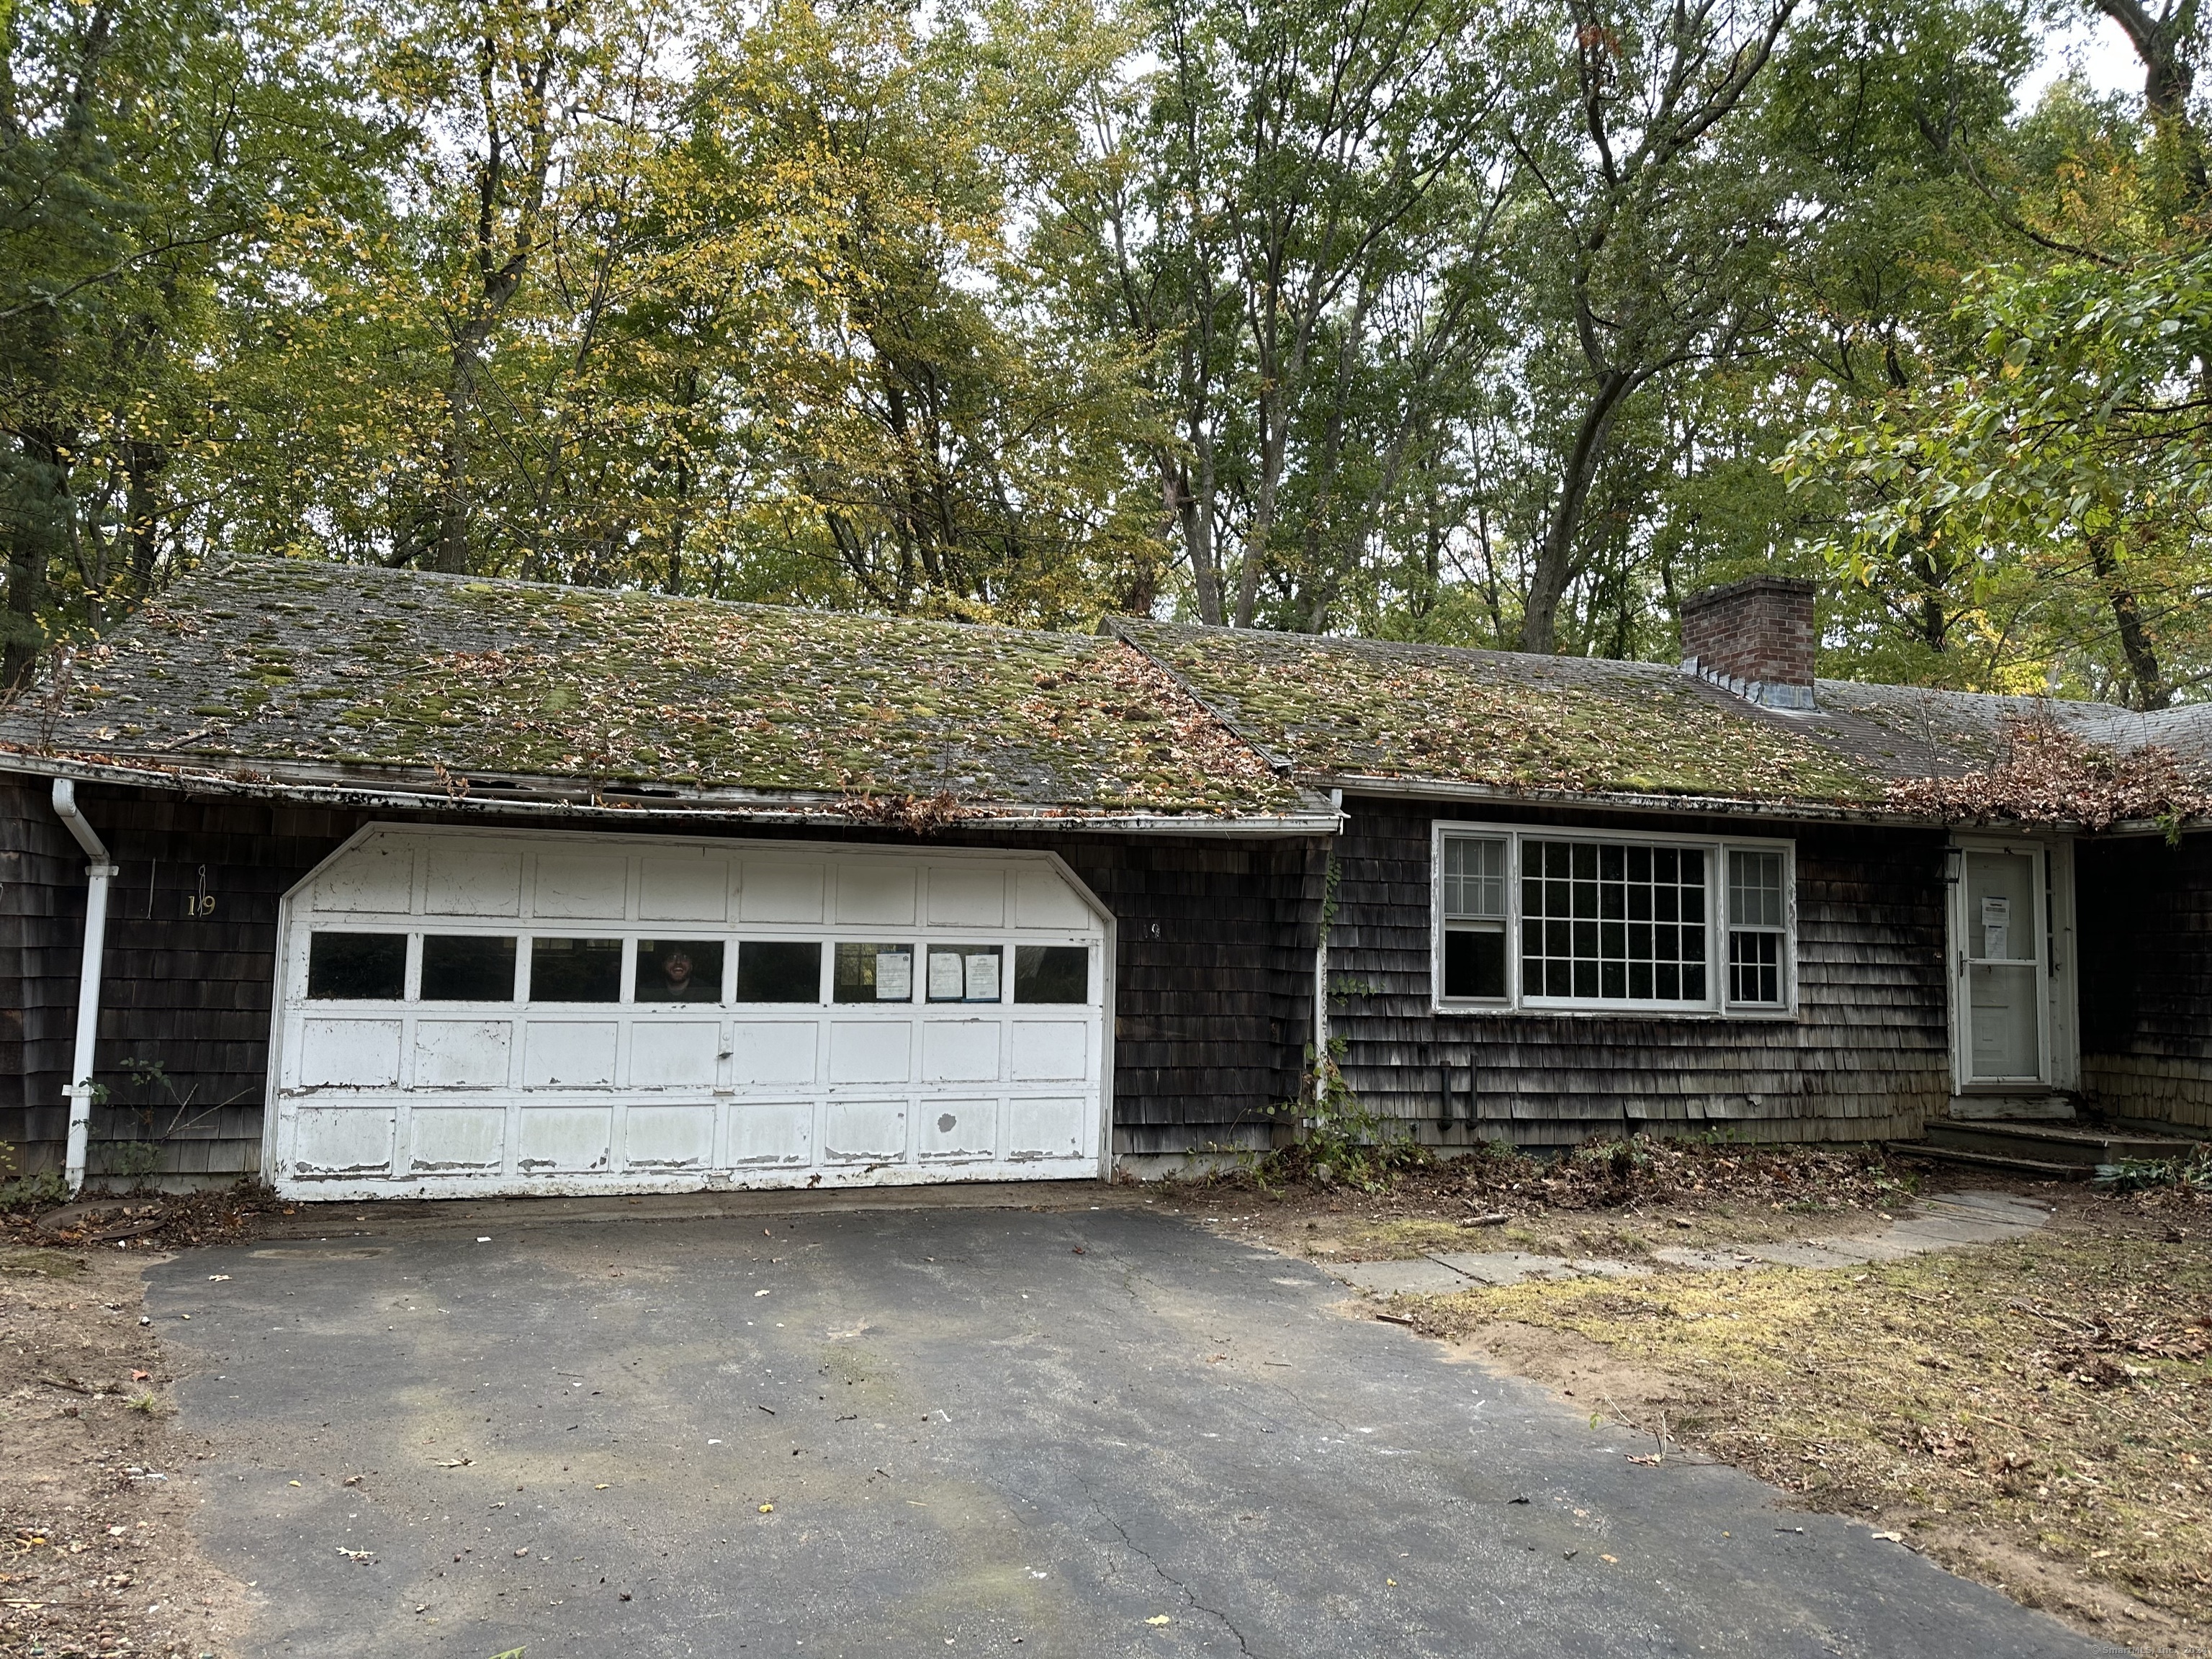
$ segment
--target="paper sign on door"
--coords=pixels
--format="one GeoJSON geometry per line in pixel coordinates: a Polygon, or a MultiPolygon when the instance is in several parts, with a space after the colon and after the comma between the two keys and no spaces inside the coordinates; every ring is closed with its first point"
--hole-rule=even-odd
{"type": "Polygon", "coordinates": [[[1981,900],[1981,921],[1984,938],[1983,957],[1986,959],[2010,959],[2008,938],[2011,900],[2008,897],[1985,897],[1981,900]]]}
{"type": "Polygon", "coordinates": [[[878,1000],[910,1001],[912,998],[912,958],[909,952],[902,950],[896,951],[878,951],[875,962],[875,994],[878,1000]]]}

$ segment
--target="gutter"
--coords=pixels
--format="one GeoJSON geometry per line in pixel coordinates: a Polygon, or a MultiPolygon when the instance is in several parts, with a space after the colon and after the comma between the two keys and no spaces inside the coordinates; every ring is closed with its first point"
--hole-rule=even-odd
{"type": "MultiPolygon", "coordinates": [[[[897,823],[842,809],[841,797],[804,798],[736,790],[677,793],[611,800],[592,787],[519,789],[484,778],[484,793],[459,793],[434,781],[419,788],[365,786],[337,781],[292,781],[267,773],[243,778],[216,770],[73,759],[0,751],[0,773],[370,810],[584,819],[598,823],[720,823],[830,828],[897,829],[897,823]]],[[[988,829],[1091,833],[1259,837],[1333,836],[1340,823],[1334,812],[1309,810],[1250,817],[1143,811],[1099,814],[1019,806],[982,807],[950,819],[945,830],[988,829]]]]}
{"type": "Polygon", "coordinates": [[[87,1170],[91,1108],[94,1093],[92,1077],[99,1019],[109,886],[118,866],[76,802],[74,780],[58,776],[52,786],[54,811],[88,856],[88,887],[74,1049],[69,1084],[63,1090],[70,1107],[65,1167],[68,1188],[73,1197],[82,1190],[87,1170]]]}

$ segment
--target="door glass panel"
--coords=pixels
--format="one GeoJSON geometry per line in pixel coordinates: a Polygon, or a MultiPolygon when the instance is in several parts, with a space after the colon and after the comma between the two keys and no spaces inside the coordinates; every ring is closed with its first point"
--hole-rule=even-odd
{"type": "MultiPolygon", "coordinates": [[[[634,999],[636,1003],[714,1003],[720,1000],[725,950],[721,941],[641,939],[638,945],[634,980],[634,999]]],[[[813,1000],[814,991],[811,984],[803,1000],[813,1000]]],[[[801,965],[799,976],[818,969],[801,965]]]]}
{"type": "Polygon", "coordinates": [[[1967,903],[1966,953],[1970,960],[2033,962],[2036,956],[2035,860],[2027,854],[1970,853],[1966,857],[1967,903]]]}
{"type": "Polygon", "coordinates": [[[817,1003],[820,1000],[821,945],[815,942],[744,941],[739,945],[736,1000],[739,1002],[817,1003]]]}
{"type": "Polygon", "coordinates": [[[2039,1028],[2042,976],[2036,961],[2038,920],[2036,860],[2027,853],[1970,852],[1966,855],[1966,939],[1970,1075],[1976,1080],[2033,1079],[2041,1075],[2039,1028]]]}
{"type": "Polygon", "coordinates": [[[2037,1079],[2040,1071],[2037,1007],[2039,975],[2033,964],[2005,965],[1975,963],[1968,967],[1972,1074],[1977,1080],[2037,1079]]]}
{"type": "Polygon", "coordinates": [[[534,1002],[615,1003],[619,1000],[623,944],[619,939],[540,938],[532,940],[529,999],[534,1002]]]}
{"type": "Polygon", "coordinates": [[[333,931],[315,933],[311,935],[307,996],[313,1000],[399,1000],[404,994],[407,938],[404,933],[368,933],[333,931]]]}
{"type": "Polygon", "coordinates": [[[834,995],[837,1002],[912,1002],[914,991],[913,947],[910,944],[845,942],[837,945],[835,960],[834,995]]]}
{"type": "Polygon", "coordinates": [[[497,937],[428,934],[423,940],[419,995],[423,1001],[512,1001],[514,996],[516,939],[511,936],[497,937]]]}

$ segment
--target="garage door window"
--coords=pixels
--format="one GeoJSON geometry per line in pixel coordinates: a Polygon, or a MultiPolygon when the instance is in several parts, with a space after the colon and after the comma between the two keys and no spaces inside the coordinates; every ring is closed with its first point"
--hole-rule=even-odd
{"type": "Polygon", "coordinates": [[[910,1002],[913,998],[913,946],[908,944],[847,942],[836,945],[834,997],[839,1003],[910,1002]]]}
{"type": "Polygon", "coordinates": [[[489,936],[429,934],[423,939],[420,994],[423,1001],[511,1001],[515,996],[516,939],[512,936],[489,936]]]}
{"type": "Polygon", "coordinates": [[[623,942],[617,939],[538,938],[532,941],[529,998],[532,1002],[612,1003],[620,1000],[623,942]]]}
{"type": "MultiPolygon", "coordinates": [[[[641,939],[638,944],[633,999],[640,1004],[714,1003],[721,1000],[725,954],[721,941],[641,939]]],[[[811,985],[806,996],[796,1000],[812,1000],[815,994],[811,985]]]]}
{"type": "Polygon", "coordinates": [[[740,1003],[818,1003],[821,1000],[821,946],[817,942],[754,941],[740,943],[736,999],[740,1003]]]}
{"type": "Polygon", "coordinates": [[[932,1003],[960,1002],[997,1004],[1001,1000],[1002,956],[999,946],[969,945],[932,945],[929,951],[927,997],[932,1003]]]}
{"type": "Polygon", "coordinates": [[[1081,945],[1017,945],[1013,1000],[1018,1004],[1082,1004],[1089,999],[1089,947],[1081,945]]]}
{"type": "Polygon", "coordinates": [[[404,996],[408,940],[406,934],[316,931],[310,938],[307,997],[311,1000],[398,1000],[404,996]]]}

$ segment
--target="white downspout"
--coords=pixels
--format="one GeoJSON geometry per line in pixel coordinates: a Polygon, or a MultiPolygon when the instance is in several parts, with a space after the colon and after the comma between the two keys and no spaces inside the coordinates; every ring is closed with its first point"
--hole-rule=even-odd
{"type": "Polygon", "coordinates": [[[81,1191],[86,1176],[93,1092],[92,1079],[99,1016],[109,884],[118,868],[75,800],[73,781],[58,777],[52,786],[53,809],[88,856],[88,890],[71,1080],[63,1091],[70,1103],[66,1162],[66,1182],[72,1196],[81,1191]]]}

